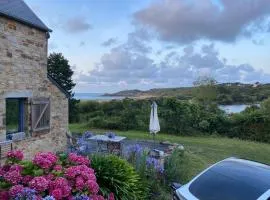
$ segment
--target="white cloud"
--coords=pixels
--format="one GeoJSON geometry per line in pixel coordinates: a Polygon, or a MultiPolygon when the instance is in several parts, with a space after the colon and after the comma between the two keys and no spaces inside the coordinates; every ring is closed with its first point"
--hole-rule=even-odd
{"type": "Polygon", "coordinates": [[[201,0],[197,1],[183,0],[157,0],[147,7],[137,11],[134,15],[135,21],[155,31],[159,34],[160,38],[166,41],[176,42],[182,44],[186,44],[201,39],[218,40],[220,41],[231,42],[235,41],[238,37],[250,37],[258,31],[267,31],[265,25],[266,17],[270,15],[270,0],[221,0],[221,5],[214,4],[212,0],[201,0]]]}

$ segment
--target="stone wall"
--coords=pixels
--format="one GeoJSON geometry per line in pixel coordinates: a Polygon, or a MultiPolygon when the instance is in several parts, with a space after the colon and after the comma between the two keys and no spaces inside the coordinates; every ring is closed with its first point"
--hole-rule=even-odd
{"type": "MultiPolygon", "coordinates": [[[[18,149],[23,149],[28,157],[38,151],[54,151],[63,150],[66,143],[65,134],[68,128],[68,99],[47,77],[47,49],[48,43],[47,34],[39,30],[0,16],[0,140],[5,138],[6,132],[6,121],[5,117],[6,109],[5,103],[7,97],[15,96],[22,97],[27,97],[27,99],[29,106],[32,98],[50,98],[50,108],[51,112],[50,119],[50,131],[39,133],[31,133],[37,136],[18,142],[14,143],[14,147],[18,149]]],[[[28,123],[30,133],[31,132],[30,123],[28,123]]]]}

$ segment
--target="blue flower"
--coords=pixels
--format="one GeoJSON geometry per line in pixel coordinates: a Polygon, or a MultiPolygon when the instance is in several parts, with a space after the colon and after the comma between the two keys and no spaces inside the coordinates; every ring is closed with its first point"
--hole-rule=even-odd
{"type": "Polygon", "coordinates": [[[90,200],[90,198],[86,195],[76,195],[75,198],[74,196],[72,200],[90,200]]]}
{"type": "Polygon", "coordinates": [[[158,159],[156,159],[152,157],[148,157],[146,160],[146,164],[148,168],[154,168],[157,172],[162,173],[164,172],[164,167],[159,163],[158,159]]]}
{"type": "Polygon", "coordinates": [[[47,196],[42,199],[43,200],[54,200],[56,199],[52,196],[47,196]]]}
{"type": "Polygon", "coordinates": [[[26,188],[25,188],[21,191],[23,192],[18,193],[15,198],[15,200],[26,200],[24,199],[31,200],[36,200],[37,198],[36,192],[34,189],[26,188]]]}
{"type": "Polygon", "coordinates": [[[128,154],[140,154],[143,150],[143,148],[138,144],[134,145],[132,145],[128,147],[128,151],[127,149],[128,154]]]}

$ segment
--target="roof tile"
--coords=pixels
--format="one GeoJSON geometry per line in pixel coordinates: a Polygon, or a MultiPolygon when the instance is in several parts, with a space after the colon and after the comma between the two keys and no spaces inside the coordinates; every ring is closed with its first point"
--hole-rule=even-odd
{"type": "Polygon", "coordinates": [[[2,15],[13,19],[34,27],[39,29],[43,31],[51,31],[36,15],[26,4],[23,0],[0,0],[0,15],[2,15]]]}

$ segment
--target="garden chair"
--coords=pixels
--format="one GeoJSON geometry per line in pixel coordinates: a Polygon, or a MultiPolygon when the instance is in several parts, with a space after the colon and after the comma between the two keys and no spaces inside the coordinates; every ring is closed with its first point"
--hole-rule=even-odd
{"type": "Polygon", "coordinates": [[[68,153],[77,152],[79,149],[77,142],[77,139],[70,134],[71,133],[66,132],[67,142],[67,149],[68,153]]]}
{"type": "Polygon", "coordinates": [[[107,146],[108,143],[102,140],[97,140],[97,152],[102,153],[108,153],[108,144],[107,146]]]}
{"type": "Polygon", "coordinates": [[[23,132],[19,132],[17,133],[13,133],[12,136],[11,135],[13,141],[19,141],[25,139],[25,133],[23,132]]]}
{"type": "Polygon", "coordinates": [[[121,143],[119,142],[111,142],[107,143],[107,148],[109,153],[119,156],[121,155],[121,143]]]}

